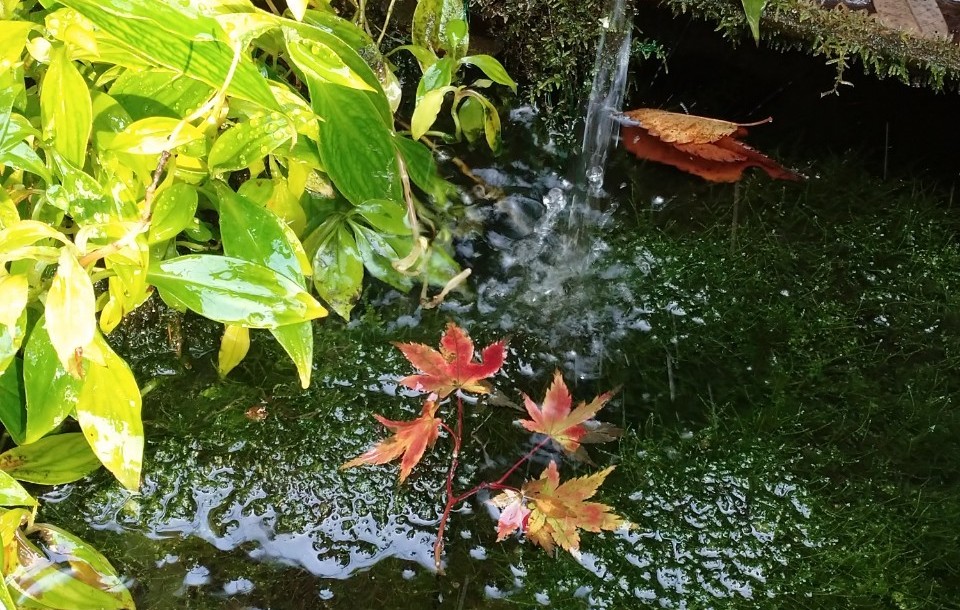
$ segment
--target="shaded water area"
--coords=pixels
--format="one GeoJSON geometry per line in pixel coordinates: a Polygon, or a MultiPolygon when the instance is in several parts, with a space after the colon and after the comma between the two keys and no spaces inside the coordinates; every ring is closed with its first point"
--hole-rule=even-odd
{"type": "MultiPolygon", "coordinates": [[[[643,608],[951,608],[960,600],[960,410],[960,302],[960,226],[954,194],[957,173],[938,152],[946,102],[904,89],[872,85],[818,102],[822,125],[806,120],[824,84],[818,68],[778,86],[753,88],[710,89],[709,63],[689,64],[705,74],[682,79],[686,47],[676,46],[670,75],[646,65],[633,74],[644,105],[671,106],[699,98],[698,112],[747,121],[774,114],[778,122],[749,141],[810,176],[803,184],[778,184],[753,173],[738,187],[708,184],[613,150],[601,194],[613,220],[593,244],[591,275],[566,276],[546,290],[530,244],[549,249],[560,237],[540,229],[573,197],[569,154],[543,131],[534,112],[520,108],[505,121],[506,151],[501,158],[468,158],[479,175],[508,194],[497,202],[467,201],[457,243],[460,260],[475,270],[472,294],[452,295],[439,310],[421,311],[414,298],[372,285],[349,325],[329,318],[317,325],[314,384],[301,391],[293,367],[266,333],[256,334],[251,356],[224,382],[212,369],[220,333],[215,325],[148,304],[111,340],[133,364],[140,384],[155,383],[143,402],[148,438],[142,494],[124,493],[104,474],[48,492],[39,517],[63,525],[99,546],[128,579],[141,608],[643,608]],[[419,410],[419,400],[396,385],[410,370],[390,341],[435,342],[448,319],[464,324],[480,345],[510,334],[510,356],[495,385],[507,399],[542,395],[555,368],[563,369],[578,400],[619,385],[622,390],[600,417],[628,429],[621,442],[590,449],[599,465],[618,465],[598,496],[637,526],[629,531],[584,535],[580,561],[564,553],[555,558],[516,538],[495,544],[494,518],[483,502],[471,502],[451,518],[444,577],[432,573],[432,551],[448,448],[443,438],[410,482],[398,487],[393,466],[338,471],[339,464],[369,447],[384,432],[370,414],[409,419],[419,410]],[[900,130],[927,120],[921,146],[910,152],[900,130]],[[901,102],[864,111],[871,92],[901,102]],[[903,107],[925,108],[924,116],[898,117],[903,107]],[[699,86],[712,92],[709,101],[688,94],[699,86]]],[[[457,487],[496,477],[534,443],[509,408],[481,403],[468,409],[469,436],[457,487]]],[[[760,54],[753,61],[805,65],[805,59],[760,54]]],[[[525,476],[537,476],[551,455],[543,452],[525,476]]],[[[594,468],[563,463],[564,476],[594,468]]]]}

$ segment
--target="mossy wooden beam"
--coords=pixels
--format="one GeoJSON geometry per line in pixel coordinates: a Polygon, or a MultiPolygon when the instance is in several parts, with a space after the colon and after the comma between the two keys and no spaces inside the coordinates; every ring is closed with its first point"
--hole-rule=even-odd
{"type": "MultiPolygon", "coordinates": [[[[938,91],[960,91],[960,47],[947,39],[922,38],[883,26],[864,11],[855,11],[842,8],[827,10],[808,0],[770,0],[761,20],[761,39],[774,48],[802,50],[823,57],[837,66],[836,88],[845,83],[844,74],[852,60],[858,60],[866,73],[898,80],[907,84],[923,86],[938,91]]],[[[643,0],[667,7],[677,14],[687,14],[716,23],[719,30],[732,40],[741,40],[750,35],[740,0],[643,0]]]]}

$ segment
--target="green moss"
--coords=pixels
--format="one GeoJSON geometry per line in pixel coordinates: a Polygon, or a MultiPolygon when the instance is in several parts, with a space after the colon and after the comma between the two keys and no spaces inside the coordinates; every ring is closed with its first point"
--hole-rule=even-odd
{"type": "MultiPolygon", "coordinates": [[[[823,58],[837,67],[836,87],[844,85],[844,73],[850,66],[850,61],[857,61],[866,73],[939,90],[956,90],[960,81],[960,47],[945,39],[915,37],[883,26],[864,11],[824,10],[805,0],[770,0],[760,23],[761,40],[777,49],[799,49],[823,58]]],[[[677,14],[687,14],[716,23],[719,30],[734,42],[746,40],[749,34],[741,3],[737,0],[660,0],[661,5],[668,7],[677,14]]]]}

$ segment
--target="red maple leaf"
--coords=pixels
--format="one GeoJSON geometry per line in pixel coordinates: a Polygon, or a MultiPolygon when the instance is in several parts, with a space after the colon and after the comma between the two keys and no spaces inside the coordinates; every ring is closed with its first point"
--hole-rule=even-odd
{"type": "Polygon", "coordinates": [[[579,555],[579,530],[598,532],[602,530],[614,530],[629,523],[612,512],[609,506],[595,502],[588,502],[614,467],[583,477],[576,478],[560,483],[558,468],[552,460],[539,479],[525,483],[520,491],[508,490],[492,499],[492,503],[503,508],[498,525],[498,541],[519,528],[532,541],[551,553],[557,545],[575,555],[579,555]]]}
{"type": "Polygon", "coordinates": [[[547,435],[568,453],[576,454],[589,429],[583,423],[593,418],[596,414],[612,396],[613,392],[602,393],[589,403],[582,402],[571,411],[572,399],[560,372],[556,370],[553,381],[545,396],[542,407],[524,394],[524,402],[531,420],[520,420],[521,425],[531,432],[547,435]]]}
{"type": "Polygon", "coordinates": [[[402,378],[399,383],[411,389],[436,393],[440,398],[444,398],[457,389],[475,393],[489,393],[490,385],[483,380],[492,376],[503,366],[506,344],[503,340],[492,344],[482,350],[479,362],[474,361],[474,345],[469,336],[454,323],[450,321],[441,339],[439,352],[428,346],[416,343],[395,343],[409,361],[422,372],[402,378]]]}
{"type": "Polygon", "coordinates": [[[408,421],[396,421],[387,419],[379,415],[373,415],[384,426],[395,433],[366,452],[342,465],[341,470],[365,464],[384,464],[402,456],[400,468],[399,482],[403,483],[414,467],[418,464],[428,447],[432,447],[437,440],[442,420],[434,416],[438,408],[437,397],[433,394],[425,401],[420,418],[408,421]]]}

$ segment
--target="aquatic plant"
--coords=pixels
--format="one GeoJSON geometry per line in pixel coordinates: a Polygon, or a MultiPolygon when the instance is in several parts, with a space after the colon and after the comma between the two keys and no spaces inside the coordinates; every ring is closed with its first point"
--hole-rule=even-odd
{"type": "Polygon", "coordinates": [[[455,492],[454,483],[465,433],[463,393],[482,395],[492,392],[487,379],[498,373],[506,358],[506,343],[502,340],[482,349],[479,361],[474,360],[474,346],[470,337],[454,323],[449,323],[441,338],[439,351],[422,344],[400,343],[396,345],[420,372],[400,379],[400,384],[411,389],[429,393],[419,417],[408,421],[391,421],[379,415],[373,416],[395,434],[359,456],[343,464],[343,469],[369,464],[384,464],[401,458],[399,482],[404,482],[429,448],[433,447],[443,429],[453,444],[444,490],[445,504],[439,523],[434,552],[435,568],[441,572],[445,529],[453,509],[483,490],[501,491],[489,503],[501,509],[497,528],[499,541],[518,531],[549,552],[559,547],[575,555],[579,555],[579,531],[614,530],[629,525],[607,505],[589,501],[614,467],[590,475],[561,482],[556,461],[551,460],[538,479],[524,482],[519,489],[507,484],[510,476],[548,445],[554,444],[567,454],[589,462],[581,444],[610,441],[620,435],[618,429],[591,420],[611,397],[612,393],[601,394],[588,403],[581,403],[572,411],[572,398],[560,373],[556,373],[541,406],[524,394],[525,409],[531,419],[519,422],[525,429],[544,437],[494,481],[484,481],[461,493],[455,492]],[[456,397],[456,419],[453,428],[436,415],[442,401],[455,393],[456,397]]]}

